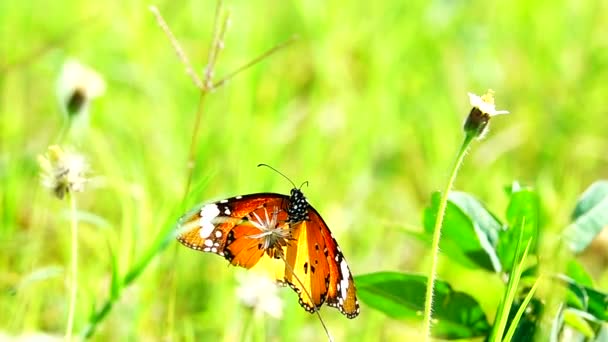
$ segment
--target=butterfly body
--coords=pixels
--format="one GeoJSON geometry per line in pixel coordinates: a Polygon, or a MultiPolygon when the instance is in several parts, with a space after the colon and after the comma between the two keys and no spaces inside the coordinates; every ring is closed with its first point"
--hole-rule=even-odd
{"type": "Polygon", "coordinates": [[[187,247],[200,251],[214,253],[222,256],[233,265],[264,273],[281,284],[288,285],[298,293],[300,305],[309,312],[315,312],[323,303],[337,308],[348,318],[355,318],[359,312],[359,305],[356,296],[354,284],[348,265],[336,241],[319,213],[309,204],[301,191],[294,187],[289,196],[275,193],[261,193],[239,196],[201,206],[180,218],[180,231],[177,239],[187,247]]]}

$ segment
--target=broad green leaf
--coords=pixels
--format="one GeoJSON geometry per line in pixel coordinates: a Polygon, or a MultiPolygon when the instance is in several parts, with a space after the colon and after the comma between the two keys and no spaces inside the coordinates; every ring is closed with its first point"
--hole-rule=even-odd
{"type": "Polygon", "coordinates": [[[508,206],[506,215],[509,229],[501,231],[497,248],[498,255],[505,271],[509,272],[515,256],[516,246],[518,242],[520,234],[520,229],[523,229],[522,241],[531,241],[530,254],[534,254],[536,249],[538,230],[539,211],[540,203],[538,196],[533,190],[513,185],[510,202],[508,206]]]}
{"type": "Polygon", "coordinates": [[[593,287],[593,281],[592,277],[591,277],[580,263],[574,259],[568,260],[566,271],[566,275],[571,278],[579,284],[585,286],[589,287],[593,287]]]}
{"type": "Polygon", "coordinates": [[[574,222],[565,228],[563,235],[564,240],[568,246],[573,252],[578,253],[584,250],[601,231],[604,227],[608,226],[608,181],[604,180],[594,183],[583,193],[574,210],[572,217],[574,222]]]}
{"type": "MultiPolygon", "coordinates": [[[[440,247],[443,253],[466,266],[472,263],[487,270],[499,272],[502,267],[494,248],[501,225],[478,201],[471,196],[464,193],[455,192],[450,194],[446,208],[446,212],[443,222],[442,235],[440,243],[440,247]],[[470,260],[470,262],[462,262],[463,256],[470,260]]],[[[426,233],[432,236],[440,199],[440,193],[436,192],[432,194],[431,206],[425,209],[423,222],[426,233]]]]}
{"type": "Polygon", "coordinates": [[[608,294],[601,292],[589,287],[585,287],[589,299],[587,311],[588,312],[597,318],[604,321],[608,321],[608,294]]]}
{"type": "Polygon", "coordinates": [[[574,279],[560,274],[559,279],[563,280],[568,286],[569,292],[574,295],[575,299],[570,296],[566,297],[568,305],[569,305],[575,308],[586,312],[592,315],[599,320],[608,321],[608,294],[601,292],[589,287],[578,284],[574,279]]]}
{"type": "MultiPolygon", "coordinates": [[[[359,296],[362,301],[371,307],[380,311],[391,317],[398,319],[410,319],[421,320],[423,313],[427,278],[425,276],[391,272],[379,272],[359,276],[355,279],[359,296]]],[[[433,327],[433,335],[440,338],[451,339],[485,336],[490,331],[490,326],[484,313],[477,301],[466,293],[456,291],[446,282],[438,280],[435,284],[435,293],[433,309],[433,318],[437,320],[433,327]]]]}
{"type": "MultiPolygon", "coordinates": [[[[480,265],[476,263],[467,255],[465,253],[458,243],[458,242],[442,238],[440,252],[441,250],[441,255],[447,256],[451,260],[457,262],[462,265],[468,268],[473,269],[478,269],[480,265]]],[[[417,232],[404,230],[403,232],[408,235],[427,245],[430,250],[432,243],[432,235],[428,233],[424,232],[417,232]]]]}
{"type": "Polygon", "coordinates": [[[574,309],[569,308],[564,310],[563,316],[564,318],[564,322],[580,332],[587,338],[595,338],[595,333],[593,329],[589,324],[588,320],[592,321],[596,321],[594,317],[585,312],[574,309]]]}

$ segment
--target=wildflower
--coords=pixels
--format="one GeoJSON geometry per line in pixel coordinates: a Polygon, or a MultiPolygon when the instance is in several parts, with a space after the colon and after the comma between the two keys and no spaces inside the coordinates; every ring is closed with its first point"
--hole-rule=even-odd
{"type": "Polygon", "coordinates": [[[42,184],[53,192],[54,195],[61,199],[65,196],[66,193],[81,192],[84,190],[84,185],[87,181],[86,174],[88,170],[88,166],[83,156],[78,154],[62,150],[59,146],[54,145],[49,147],[45,156],[39,156],[38,161],[41,168],[41,172],[42,184]]]}
{"type": "Polygon", "coordinates": [[[257,313],[263,313],[280,320],[283,312],[282,301],[278,294],[278,288],[274,282],[264,275],[252,272],[237,273],[237,279],[240,284],[236,291],[237,297],[242,304],[252,309],[257,313]]]}
{"type": "Polygon", "coordinates": [[[57,91],[60,106],[70,123],[78,118],[78,126],[85,127],[88,123],[88,110],[91,100],[100,96],[105,92],[106,86],[104,79],[94,70],[74,60],[68,60],[63,66],[58,80],[57,91]]]}
{"type": "Polygon", "coordinates": [[[494,100],[494,90],[489,89],[486,94],[479,96],[472,93],[468,93],[472,108],[469,115],[466,120],[464,125],[464,129],[467,134],[470,134],[479,139],[482,139],[486,132],[491,117],[503,114],[508,114],[509,112],[505,110],[496,110],[494,100]]]}

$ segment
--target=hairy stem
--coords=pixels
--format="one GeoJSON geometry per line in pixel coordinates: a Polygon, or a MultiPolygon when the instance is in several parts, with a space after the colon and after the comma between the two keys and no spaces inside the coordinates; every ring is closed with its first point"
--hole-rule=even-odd
{"type": "Polygon", "coordinates": [[[447,206],[448,196],[466,154],[474,137],[472,134],[467,134],[461,147],[458,153],[456,161],[454,165],[448,181],[444,190],[441,194],[439,205],[433,232],[433,237],[431,250],[432,258],[431,267],[429,271],[426,291],[423,324],[423,331],[426,341],[431,341],[432,311],[434,289],[434,285],[436,277],[439,254],[439,245],[441,234],[441,230],[447,206]]]}
{"type": "Polygon", "coordinates": [[[68,318],[65,341],[71,341],[72,339],[73,327],[78,283],[77,280],[78,258],[78,227],[76,213],[76,200],[74,194],[68,194],[70,203],[71,217],[71,261],[70,284],[70,290],[69,307],[68,318]]]}

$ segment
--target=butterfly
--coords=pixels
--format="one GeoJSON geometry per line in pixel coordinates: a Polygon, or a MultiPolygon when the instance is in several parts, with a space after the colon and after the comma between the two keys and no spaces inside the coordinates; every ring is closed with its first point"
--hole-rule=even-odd
{"type": "Polygon", "coordinates": [[[355,318],[360,312],[354,283],[351,272],[339,246],[320,214],[310,205],[301,190],[294,186],[289,196],[275,193],[260,193],[238,196],[199,206],[182,217],[179,222],[179,229],[177,238],[183,245],[196,250],[218,254],[235,266],[239,266],[265,274],[282,285],[288,285],[299,295],[299,303],[307,312],[315,313],[324,303],[337,309],[348,318],[355,318]]]}

